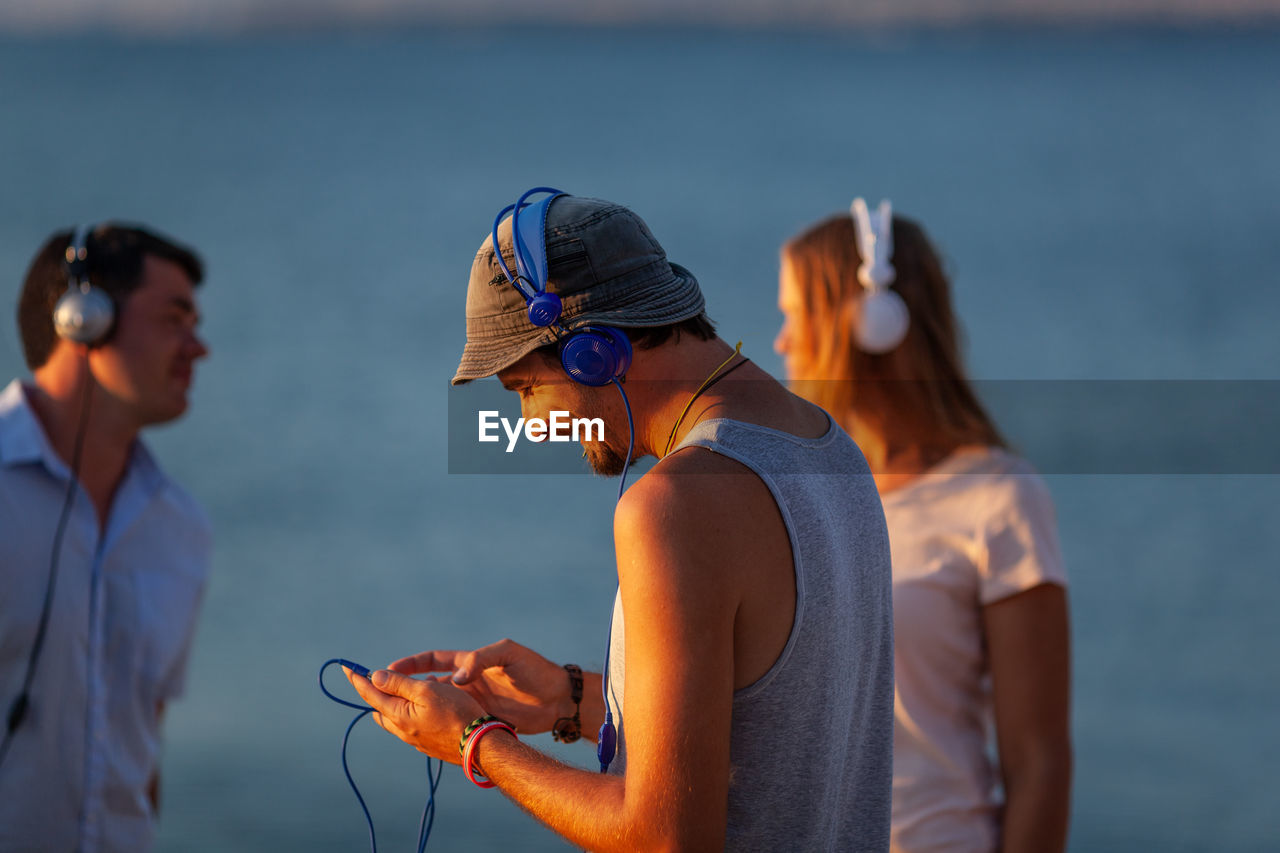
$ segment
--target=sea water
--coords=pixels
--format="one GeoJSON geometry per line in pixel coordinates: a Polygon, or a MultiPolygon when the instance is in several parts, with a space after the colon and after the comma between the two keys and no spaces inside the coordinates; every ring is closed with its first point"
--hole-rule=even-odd
{"type": "MultiPolygon", "coordinates": [[[[497,210],[537,183],[625,202],[644,216],[673,259],[698,275],[722,335],[775,375],[777,246],[804,226],[862,195],[922,221],[948,260],[974,377],[1053,391],[1071,381],[1135,380],[1138,395],[1166,380],[1189,380],[1184,411],[1204,415],[1218,380],[1251,380],[1240,400],[1273,392],[1279,357],[1280,31],[982,30],[848,34],[531,29],[254,35],[213,40],[0,40],[0,300],[12,305],[30,255],[53,229],[109,217],[147,221],[198,247],[209,264],[200,298],[212,357],[198,368],[190,414],[149,438],[167,469],[203,501],[216,525],[217,551],[184,697],[168,711],[159,849],[175,851],[361,850],[364,822],[340,772],[337,746],[349,713],[324,699],[314,683],[320,662],[339,655],[373,666],[425,648],[471,648],[509,635],[556,660],[600,667],[615,584],[610,523],[615,483],[590,476],[450,475],[447,455],[448,385],[463,341],[462,312],[469,265],[497,210]]],[[[1276,455],[1247,420],[1208,421],[1185,443],[1132,469],[1080,463],[1070,448],[1081,416],[1103,419],[1082,449],[1118,438],[1140,447],[1154,422],[1093,406],[1087,384],[1080,404],[1041,418],[1015,395],[1002,407],[1015,444],[1062,451],[1039,459],[1055,496],[1070,579],[1074,649],[1074,851],[1248,851],[1275,847],[1280,653],[1276,455]],[[1251,448],[1225,470],[1200,464],[1200,451],[1226,445],[1251,448]]],[[[388,850],[410,849],[426,787],[425,758],[366,722],[352,737],[351,761],[388,850]]],[[[430,850],[568,850],[496,792],[477,789],[447,769],[430,850]]],[[[23,373],[17,334],[0,323],[0,374],[23,373]]],[[[557,747],[541,736],[533,741],[589,768],[590,746],[557,747]]]]}

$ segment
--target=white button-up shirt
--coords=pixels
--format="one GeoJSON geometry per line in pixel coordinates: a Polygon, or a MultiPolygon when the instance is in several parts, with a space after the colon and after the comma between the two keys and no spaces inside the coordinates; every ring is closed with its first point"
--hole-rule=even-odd
{"type": "MultiPolygon", "coordinates": [[[[208,520],[194,500],[162,472],[142,443],[137,441],[105,522],[100,528],[94,506],[79,484],[63,538],[47,633],[31,689],[30,705],[0,769],[0,851],[139,851],[151,846],[154,818],[147,787],[158,766],[160,740],[159,707],[180,693],[210,557],[211,537],[208,520]]],[[[15,379],[0,395],[0,710],[4,715],[20,690],[44,603],[56,528],[70,477],[68,466],[54,451],[28,403],[22,383],[15,379]]]]}

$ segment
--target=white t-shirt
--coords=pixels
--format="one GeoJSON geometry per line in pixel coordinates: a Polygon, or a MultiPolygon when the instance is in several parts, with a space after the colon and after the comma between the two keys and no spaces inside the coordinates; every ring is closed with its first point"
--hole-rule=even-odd
{"type": "Polygon", "coordinates": [[[992,851],[998,848],[1001,795],[991,739],[992,699],[980,608],[1046,582],[1066,585],[1053,506],[1046,484],[1026,461],[996,448],[958,451],[914,481],[883,496],[892,559],[895,638],[895,728],[891,850],[901,853],[992,851]]]}

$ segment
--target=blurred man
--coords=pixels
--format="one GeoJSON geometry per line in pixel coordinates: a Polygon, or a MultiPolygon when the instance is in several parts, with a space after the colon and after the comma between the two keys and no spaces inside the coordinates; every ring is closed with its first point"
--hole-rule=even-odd
{"type": "Polygon", "coordinates": [[[176,419],[186,411],[195,362],[208,353],[196,330],[199,318],[194,291],[204,272],[194,252],[141,228],[106,224],[54,234],[39,250],[28,272],[19,302],[18,323],[32,381],[13,380],[0,395],[0,636],[0,701],[8,714],[0,748],[0,850],[135,851],[150,847],[157,808],[161,719],[166,703],[180,693],[209,561],[211,539],[207,519],[194,500],[163,473],[139,437],[141,429],[176,419]]]}
{"type": "MultiPolygon", "coordinates": [[[[558,665],[508,640],[474,651],[425,651],[365,677],[349,676],[384,728],[429,755],[465,765],[577,846],[597,851],[676,850],[887,850],[892,741],[892,633],[888,541],[874,482],[858,449],[823,411],[793,395],[714,335],[694,276],[670,262],[639,216],[614,203],[552,194],[499,228],[474,259],[467,300],[467,340],[455,384],[494,374],[520,397],[524,418],[548,419],[553,411],[604,421],[604,438],[585,445],[593,467],[602,473],[621,474],[631,453],[660,458],[620,499],[613,519],[619,589],[604,676],[558,665]],[[514,736],[549,731],[565,742],[598,732],[598,755],[605,774],[564,765],[514,736]],[[452,672],[450,679],[413,680],[423,672],[452,672]]],[[[501,535],[508,514],[536,512],[544,519],[548,540],[529,547],[571,548],[576,522],[522,493],[495,497],[492,535],[501,535]]],[[[579,610],[571,590],[564,597],[565,614],[579,610]]]]}

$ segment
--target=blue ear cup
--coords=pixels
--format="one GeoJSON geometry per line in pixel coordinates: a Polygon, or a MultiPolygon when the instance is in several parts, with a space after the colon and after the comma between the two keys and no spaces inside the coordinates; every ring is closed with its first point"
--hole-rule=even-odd
{"type": "Polygon", "coordinates": [[[92,345],[103,342],[114,323],[114,303],[104,291],[91,285],[88,274],[86,240],[93,226],[78,226],[65,255],[68,271],[68,291],[58,300],[53,313],[53,321],[56,333],[62,338],[81,344],[92,345]]]}
{"type": "Polygon", "coordinates": [[[597,387],[608,384],[616,378],[623,376],[630,366],[632,358],[632,347],[624,331],[606,327],[584,327],[564,339],[559,347],[562,366],[569,377],[575,381],[588,386],[597,387]]]}

